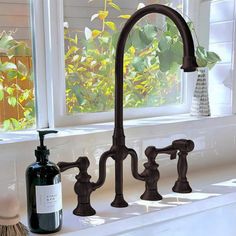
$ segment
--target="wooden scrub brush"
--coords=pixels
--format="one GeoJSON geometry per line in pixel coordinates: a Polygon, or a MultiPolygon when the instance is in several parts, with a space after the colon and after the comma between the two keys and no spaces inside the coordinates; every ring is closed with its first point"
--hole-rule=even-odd
{"type": "Polygon", "coordinates": [[[13,196],[9,195],[0,198],[0,236],[24,236],[29,235],[29,232],[27,228],[20,222],[19,211],[20,209],[18,200],[13,196]]]}

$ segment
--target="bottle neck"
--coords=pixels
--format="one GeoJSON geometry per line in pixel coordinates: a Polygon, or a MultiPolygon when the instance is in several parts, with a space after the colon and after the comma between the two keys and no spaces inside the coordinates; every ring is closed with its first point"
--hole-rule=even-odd
{"type": "Polygon", "coordinates": [[[50,153],[48,149],[45,148],[47,147],[37,147],[37,150],[35,150],[35,154],[37,162],[44,164],[48,162],[48,157],[50,153]]]}
{"type": "Polygon", "coordinates": [[[48,155],[44,156],[45,155],[38,155],[40,156],[36,156],[37,163],[38,161],[39,163],[44,164],[48,163],[49,159],[48,160],[48,155]]]}

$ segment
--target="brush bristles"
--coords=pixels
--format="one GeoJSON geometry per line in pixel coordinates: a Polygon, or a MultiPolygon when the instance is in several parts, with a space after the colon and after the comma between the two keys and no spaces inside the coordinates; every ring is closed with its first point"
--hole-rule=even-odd
{"type": "Polygon", "coordinates": [[[14,225],[10,225],[6,226],[0,225],[0,236],[27,236],[29,235],[29,231],[28,231],[27,227],[20,222],[14,225]]]}

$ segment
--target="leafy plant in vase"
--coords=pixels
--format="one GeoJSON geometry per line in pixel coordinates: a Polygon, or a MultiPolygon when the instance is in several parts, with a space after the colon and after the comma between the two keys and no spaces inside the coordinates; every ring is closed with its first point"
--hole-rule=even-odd
{"type": "MultiPolygon", "coordinates": [[[[190,114],[194,116],[210,116],[210,110],[208,94],[208,70],[213,68],[217,62],[221,61],[220,57],[216,53],[211,51],[207,51],[204,47],[200,46],[194,27],[192,22],[188,22],[189,27],[194,34],[197,42],[196,53],[195,52],[198,66],[197,73],[197,78],[193,96],[192,100],[192,104],[190,114]]],[[[172,70],[173,65],[181,65],[182,62],[180,61],[182,57],[182,43],[180,35],[175,33],[177,29],[173,22],[166,18],[167,25],[166,29],[163,33],[162,37],[159,42],[158,49],[159,47],[159,52],[160,70],[165,71],[172,70]],[[173,40],[178,42],[178,47],[173,46],[173,40]]]]}
{"type": "Polygon", "coordinates": [[[198,67],[197,72],[197,79],[193,95],[191,109],[190,114],[194,116],[211,116],[210,109],[208,91],[208,69],[209,69],[213,68],[216,63],[221,60],[219,56],[216,53],[207,51],[202,47],[198,46],[196,51],[198,67]]]}

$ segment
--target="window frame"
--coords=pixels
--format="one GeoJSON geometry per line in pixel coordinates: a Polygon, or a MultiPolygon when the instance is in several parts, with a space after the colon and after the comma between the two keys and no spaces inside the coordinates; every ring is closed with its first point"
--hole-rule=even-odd
{"type": "Polygon", "coordinates": [[[48,123],[47,94],[46,78],[45,55],[45,49],[44,26],[44,13],[42,1],[38,1],[30,0],[30,18],[31,24],[32,52],[33,64],[32,62],[34,77],[35,97],[36,115],[36,124],[37,128],[49,127],[48,123]]]}
{"type": "MultiPolygon", "coordinates": [[[[32,22],[35,29],[33,33],[34,44],[33,51],[35,62],[36,91],[37,101],[37,124],[38,128],[70,126],[93,123],[97,123],[113,121],[114,116],[114,112],[80,113],[73,115],[66,114],[65,93],[65,81],[64,70],[65,66],[64,57],[64,29],[63,0],[47,0],[43,1],[37,0],[35,1],[31,0],[32,8],[32,22]]],[[[194,81],[191,77],[195,77],[195,73],[183,73],[182,79],[183,81],[183,104],[163,106],[155,108],[151,107],[143,108],[134,108],[124,109],[124,119],[133,119],[166,115],[171,115],[185,113],[189,113],[190,109],[192,95],[193,91],[194,81]]],[[[190,11],[190,9],[196,9],[200,1],[201,0],[193,1],[184,0],[184,11],[196,24],[197,14],[195,10],[190,11]]]]}

